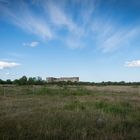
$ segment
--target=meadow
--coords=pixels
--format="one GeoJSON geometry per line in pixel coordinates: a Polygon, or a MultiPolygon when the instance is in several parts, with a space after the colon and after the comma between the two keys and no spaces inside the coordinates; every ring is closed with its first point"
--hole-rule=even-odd
{"type": "Polygon", "coordinates": [[[81,86],[74,86],[67,85],[63,86],[51,85],[47,85],[43,86],[0,86],[0,140],[139,140],[140,138],[140,86],[81,86]]]}

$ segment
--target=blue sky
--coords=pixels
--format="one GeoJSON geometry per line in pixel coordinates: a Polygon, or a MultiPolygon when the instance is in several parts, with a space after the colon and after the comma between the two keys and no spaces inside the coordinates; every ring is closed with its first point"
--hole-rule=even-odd
{"type": "Polygon", "coordinates": [[[57,77],[68,76],[79,76],[81,81],[93,81],[97,82],[102,81],[140,81],[140,0],[0,0],[0,79],[13,79],[18,78],[24,75],[31,76],[40,76],[44,78],[51,76],[57,77]]]}

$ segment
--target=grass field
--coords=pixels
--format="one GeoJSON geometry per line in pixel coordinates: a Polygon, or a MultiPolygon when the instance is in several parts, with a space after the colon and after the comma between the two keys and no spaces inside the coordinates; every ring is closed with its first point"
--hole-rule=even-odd
{"type": "Polygon", "coordinates": [[[0,90],[0,140],[140,140],[140,86],[97,86],[99,87],[91,86],[64,86],[60,87],[56,86],[24,86],[2,87],[1,85],[0,90]]]}

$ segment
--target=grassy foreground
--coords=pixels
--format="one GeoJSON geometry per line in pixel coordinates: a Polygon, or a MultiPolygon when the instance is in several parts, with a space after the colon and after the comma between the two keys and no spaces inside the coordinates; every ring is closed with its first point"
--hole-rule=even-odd
{"type": "Polygon", "coordinates": [[[62,87],[54,86],[18,86],[14,87],[0,87],[0,140],[139,140],[140,138],[140,87],[114,86],[99,87],[89,86],[66,86],[62,87]]]}

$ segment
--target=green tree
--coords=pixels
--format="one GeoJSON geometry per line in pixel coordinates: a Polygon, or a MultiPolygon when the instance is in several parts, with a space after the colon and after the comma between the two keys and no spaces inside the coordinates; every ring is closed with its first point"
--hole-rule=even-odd
{"type": "Polygon", "coordinates": [[[35,78],[31,77],[29,77],[28,82],[29,85],[34,85],[35,83],[35,78]]]}
{"type": "Polygon", "coordinates": [[[27,85],[28,83],[27,82],[28,80],[26,76],[24,76],[19,79],[19,84],[22,85],[27,85]]]}

